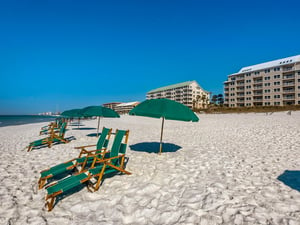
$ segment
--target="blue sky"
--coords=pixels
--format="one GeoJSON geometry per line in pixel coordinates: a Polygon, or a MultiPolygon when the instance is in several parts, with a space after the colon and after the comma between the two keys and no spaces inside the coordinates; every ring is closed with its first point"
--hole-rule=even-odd
{"type": "Polygon", "coordinates": [[[163,86],[195,79],[203,88],[216,94],[223,93],[223,83],[229,74],[235,73],[242,67],[277,59],[300,54],[299,34],[300,20],[299,14],[300,0],[272,1],[255,0],[249,1],[216,1],[187,0],[178,1],[150,0],[146,1],[140,0],[132,1],[120,0],[100,1],[40,0],[32,1],[20,0],[0,1],[0,114],[34,114],[39,112],[71,109],[111,102],[143,101],[147,91],[163,86]]]}

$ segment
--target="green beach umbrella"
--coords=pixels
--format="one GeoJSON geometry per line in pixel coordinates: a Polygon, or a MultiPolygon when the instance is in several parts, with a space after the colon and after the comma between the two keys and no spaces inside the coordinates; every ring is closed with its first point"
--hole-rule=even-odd
{"type": "Polygon", "coordinates": [[[63,117],[72,118],[82,117],[81,110],[82,109],[73,109],[71,110],[67,110],[61,113],[62,118],[63,117]]]}
{"type": "Polygon", "coordinates": [[[100,118],[103,117],[117,118],[121,116],[118,113],[111,109],[106,107],[100,106],[89,106],[84,108],[81,111],[82,115],[87,116],[85,117],[97,116],[98,118],[97,135],[98,137],[98,133],[100,124],[100,118]]]}
{"type": "Polygon", "coordinates": [[[199,121],[199,119],[191,109],[184,105],[175,101],[162,98],[164,99],[155,99],[147,100],[141,103],[134,108],[129,112],[129,115],[133,115],[150,117],[157,118],[162,118],[162,122],[160,142],[160,148],[159,153],[163,152],[162,151],[162,140],[164,123],[164,119],[169,120],[190,121],[195,122],[199,121]]]}
{"type": "Polygon", "coordinates": [[[70,109],[72,110],[67,110],[63,112],[62,112],[60,116],[62,117],[69,118],[78,118],[78,126],[79,128],[80,118],[83,117],[82,112],[81,114],[81,109],[70,109]]]}

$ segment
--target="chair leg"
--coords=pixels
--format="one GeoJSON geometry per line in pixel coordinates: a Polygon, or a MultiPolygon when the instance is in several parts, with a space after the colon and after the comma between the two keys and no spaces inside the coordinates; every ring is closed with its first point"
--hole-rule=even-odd
{"type": "Polygon", "coordinates": [[[27,151],[28,152],[32,150],[33,146],[29,145],[27,151]]]}
{"type": "Polygon", "coordinates": [[[38,182],[39,189],[42,189],[44,185],[45,184],[47,179],[40,178],[38,182]]]}
{"type": "Polygon", "coordinates": [[[54,203],[55,199],[55,197],[51,197],[50,201],[46,200],[46,205],[48,209],[48,211],[51,211],[53,208],[54,203]]]}
{"type": "Polygon", "coordinates": [[[94,188],[94,189],[96,192],[99,188],[101,184],[102,178],[103,177],[106,165],[107,164],[104,164],[100,173],[98,177],[97,183],[96,184],[94,188]]]}

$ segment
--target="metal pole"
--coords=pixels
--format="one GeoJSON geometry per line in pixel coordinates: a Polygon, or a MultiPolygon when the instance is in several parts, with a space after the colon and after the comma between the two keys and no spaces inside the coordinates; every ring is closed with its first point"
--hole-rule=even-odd
{"type": "Polygon", "coordinates": [[[98,118],[98,122],[97,133],[97,138],[99,136],[99,132],[100,120],[100,115],[98,118]]]}
{"type": "Polygon", "coordinates": [[[164,117],[162,117],[162,123],[161,132],[160,143],[160,147],[159,154],[163,153],[162,152],[162,141],[163,133],[164,121],[164,117]]]}

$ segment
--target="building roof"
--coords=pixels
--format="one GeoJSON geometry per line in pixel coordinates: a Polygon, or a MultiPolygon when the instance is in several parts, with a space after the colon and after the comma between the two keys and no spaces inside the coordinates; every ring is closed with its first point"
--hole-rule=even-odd
{"type": "Polygon", "coordinates": [[[197,82],[195,81],[188,81],[184,82],[175,84],[162,87],[155,89],[152,90],[148,92],[148,94],[156,92],[163,91],[170,89],[181,87],[189,85],[194,82],[197,82]]]}
{"type": "Polygon", "coordinates": [[[293,56],[276,60],[271,61],[259,64],[254,65],[241,68],[239,72],[238,73],[250,72],[264,69],[274,67],[280,66],[297,62],[300,62],[300,55],[295,55],[297,56],[293,56]]]}
{"type": "Polygon", "coordinates": [[[122,103],[116,106],[119,107],[129,106],[133,106],[140,103],[136,101],[134,102],[122,103]]]}

